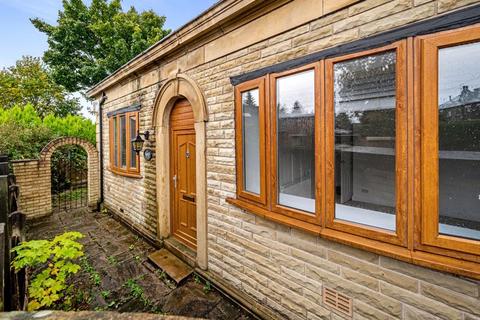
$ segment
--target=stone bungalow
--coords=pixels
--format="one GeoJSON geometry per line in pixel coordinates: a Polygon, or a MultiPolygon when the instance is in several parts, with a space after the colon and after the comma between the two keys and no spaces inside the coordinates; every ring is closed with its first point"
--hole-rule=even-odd
{"type": "Polygon", "coordinates": [[[101,165],[101,198],[105,206],[146,237],[165,244],[219,286],[263,317],[297,319],[480,319],[480,0],[223,0],[123,66],[87,93],[99,102],[98,143],[101,165]],[[130,143],[139,133],[146,142],[138,155],[130,143]]]}

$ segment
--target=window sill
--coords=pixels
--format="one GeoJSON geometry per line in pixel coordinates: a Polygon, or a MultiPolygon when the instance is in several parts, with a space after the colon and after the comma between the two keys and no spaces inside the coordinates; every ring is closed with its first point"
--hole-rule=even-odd
{"type": "Polygon", "coordinates": [[[404,247],[366,238],[340,231],[326,228],[310,223],[279,214],[260,207],[245,200],[233,198],[226,198],[226,202],[246,211],[270,220],[314,234],[320,237],[381,255],[386,256],[423,267],[456,274],[480,280],[480,263],[473,262],[415,250],[411,250],[404,247]]]}
{"type": "Polygon", "coordinates": [[[113,174],[123,176],[135,179],[142,179],[143,177],[140,173],[132,172],[128,172],[116,169],[110,168],[107,169],[113,174]]]}

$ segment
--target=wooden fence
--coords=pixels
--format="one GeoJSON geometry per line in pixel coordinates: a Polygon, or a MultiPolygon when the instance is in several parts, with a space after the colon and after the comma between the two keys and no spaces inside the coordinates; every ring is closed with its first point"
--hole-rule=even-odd
{"type": "Polygon", "coordinates": [[[24,229],[26,216],[18,210],[18,205],[19,189],[15,182],[15,176],[9,173],[9,166],[8,157],[0,155],[0,289],[1,311],[23,310],[26,298],[26,277],[25,270],[18,272],[14,272],[9,265],[14,258],[11,249],[25,239],[24,229]]]}

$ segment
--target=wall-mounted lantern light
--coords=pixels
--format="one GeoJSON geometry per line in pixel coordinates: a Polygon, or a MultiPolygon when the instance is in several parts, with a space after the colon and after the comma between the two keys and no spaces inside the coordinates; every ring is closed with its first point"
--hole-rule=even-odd
{"type": "Polygon", "coordinates": [[[133,149],[138,155],[143,148],[143,146],[146,139],[147,140],[149,140],[149,135],[150,135],[149,131],[145,131],[144,133],[137,132],[137,134],[136,138],[131,141],[133,149]],[[142,135],[145,137],[145,141],[144,139],[143,140],[141,136],[142,135]]]}

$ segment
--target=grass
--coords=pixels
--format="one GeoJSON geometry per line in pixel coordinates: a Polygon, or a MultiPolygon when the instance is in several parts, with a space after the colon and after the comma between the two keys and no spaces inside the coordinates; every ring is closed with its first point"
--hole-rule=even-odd
{"type": "Polygon", "coordinates": [[[79,188],[65,191],[56,195],[57,199],[60,201],[67,201],[67,200],[71,201],[75,200],[79,200],[83,197],[86,198],[87,196],[88,189],[85,187],[81,187],[83,188],[79,188]]]}

